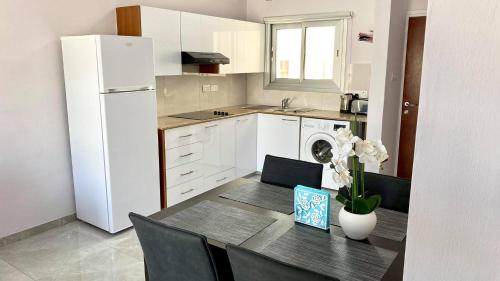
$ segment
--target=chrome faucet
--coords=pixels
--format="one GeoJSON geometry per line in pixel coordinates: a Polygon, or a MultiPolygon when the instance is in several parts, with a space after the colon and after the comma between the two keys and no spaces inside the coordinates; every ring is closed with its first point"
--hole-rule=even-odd
{"type": "Polygon", "coordinates": [[[283,100],[282,98],[281,104],[281,108],[284,109],[288,109],[290,105],[293,100],[292,98],[284,98],[283,100]]]}

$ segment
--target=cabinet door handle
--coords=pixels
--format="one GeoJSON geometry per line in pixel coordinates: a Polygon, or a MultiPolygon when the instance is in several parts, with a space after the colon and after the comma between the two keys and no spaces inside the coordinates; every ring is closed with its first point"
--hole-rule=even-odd
{"type": "Polygon", "coordinates": [[[224,178],[216,180],[216,182],[220,182],[225,180],[229,177],[224,177],[224,178]]]}
{"type": "Polygon", "coordinates": [[[194,173],[194,171],[192,170],[186,173],[181,173],[180,176],[186,176],[194,173]]]}
{"type": "Polygon", "coordinates": [[[189,154],[180,155],[180,159],[181,158],[187,157],[193,155],[193,153],[187,153],[189,154]]]}
{"type": "Polygon", "coordinates": [[[293,122],[297,122],[297,120],[289,119],[281,119],[284,121],[293,122]]]}
{"type": "Polygon", "coordinates": [[[206,129],[216,127],[220,125],[216,124],[215,125],[207,126],[205,126],[206,129]]]}
{"type": "Polygon", "coordinates": [[[181,195],[184,195],[193,191],[195,190],[192,188],[184,192],[181,192],[181,195]]]}
{"type": "Polygon", "coordinates": [[[179,138],[185,138],[193,136],[193,134],[189,134],[187,135],[179,136],[179,138]]]}

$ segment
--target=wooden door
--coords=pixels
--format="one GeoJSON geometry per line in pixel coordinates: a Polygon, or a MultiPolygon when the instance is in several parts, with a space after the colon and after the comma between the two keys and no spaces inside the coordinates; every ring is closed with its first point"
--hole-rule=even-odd
{"type": "Polygon", "coordinates": [[[402,105],[400,135],[398,163],[398,177],[411,178],[414,154],[415,137],[416,131],[421,80],[425,33],[426,19],[425,15],[420,17],[410,17],[408,25],[407,44],[405,70],[402,105]]]}

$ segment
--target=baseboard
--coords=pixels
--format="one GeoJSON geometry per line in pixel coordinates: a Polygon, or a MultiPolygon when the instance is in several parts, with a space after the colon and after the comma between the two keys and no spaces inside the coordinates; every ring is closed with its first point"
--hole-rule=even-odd
{"type": "Polygon", "coordinates": [[[0,247],[4,246],[11,243],[24,239],[46,231],[66,224],[76,220],[76,213],[68,216],[57,219],[35,227],[16,233],[10,235],[2,238],[0,238],[0,247]]]}

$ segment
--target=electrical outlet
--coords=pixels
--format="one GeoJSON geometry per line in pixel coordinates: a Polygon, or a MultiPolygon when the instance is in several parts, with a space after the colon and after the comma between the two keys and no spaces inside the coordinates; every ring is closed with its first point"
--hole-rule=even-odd
{"type": "Polygon", "coordinates": [[[202,85],[202,92],[210,92],[211,90],[211,85],[202,85]]]}
{"type": "Polygon", "coordinates": [[[218,85],[211,85],[211,91],[213,92],[217,92],[219,89],[218,85]]]}

